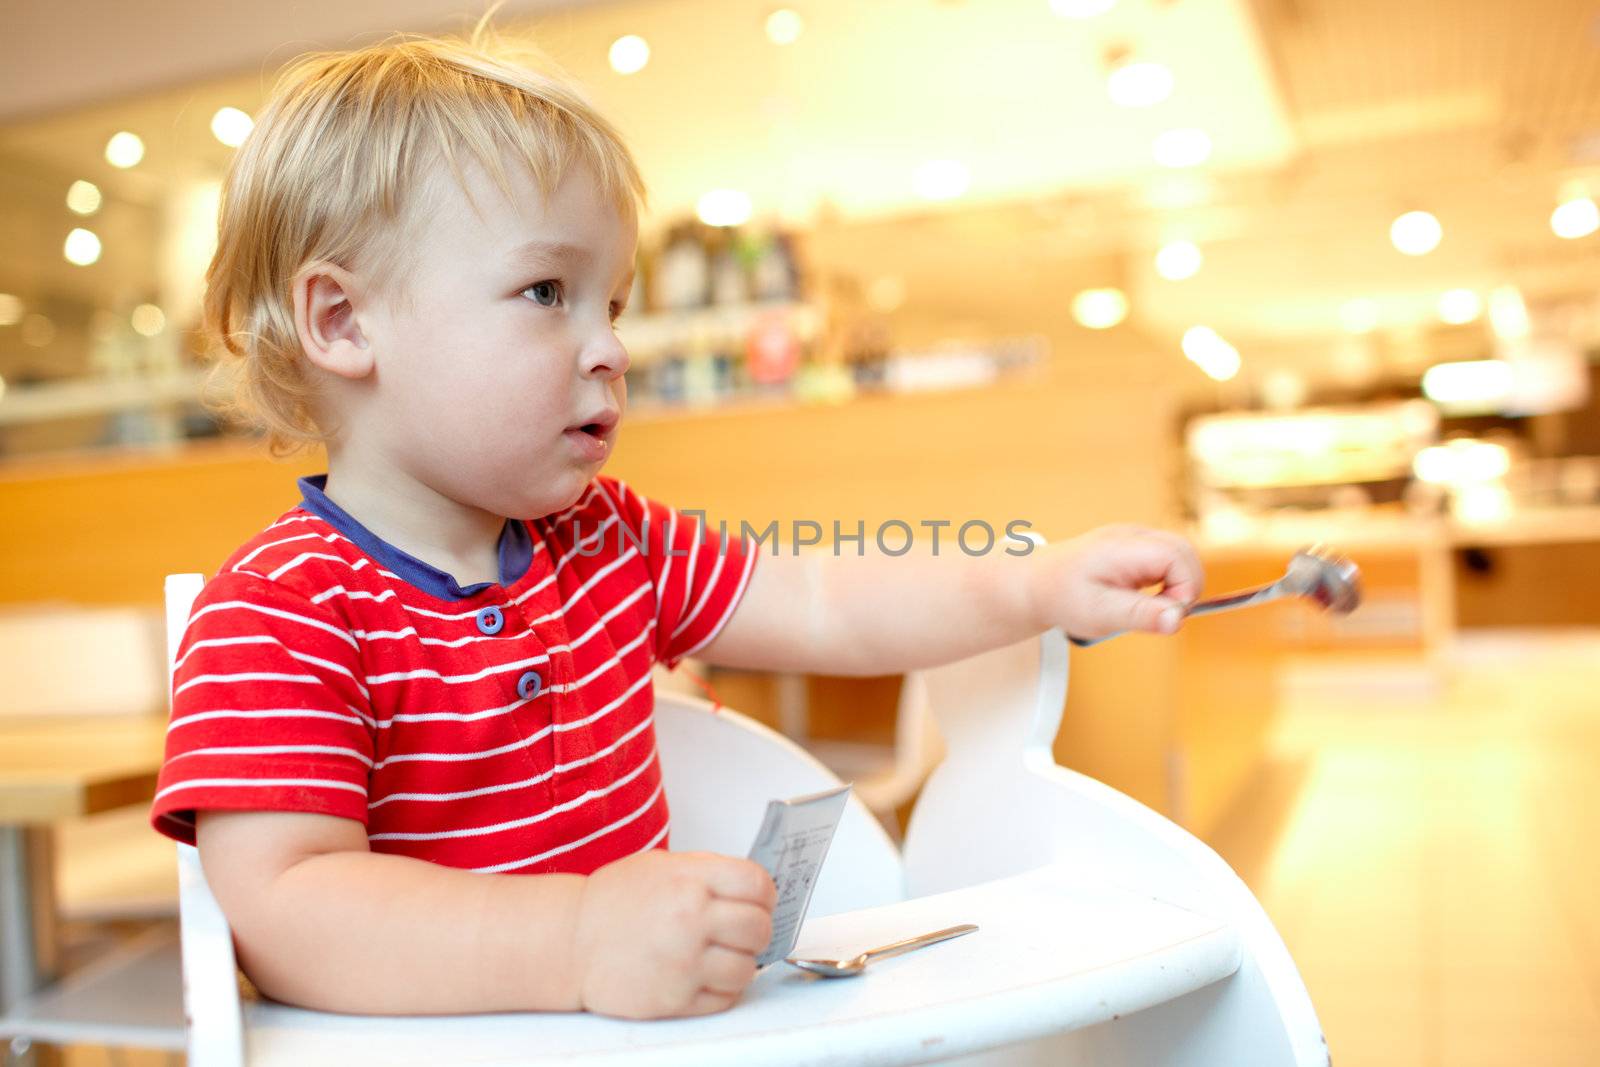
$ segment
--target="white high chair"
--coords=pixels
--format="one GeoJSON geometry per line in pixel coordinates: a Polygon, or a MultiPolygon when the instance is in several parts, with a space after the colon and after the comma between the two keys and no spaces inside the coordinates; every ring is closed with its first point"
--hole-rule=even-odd
{"type": "MultiPolygon", "coordinates": [[[[778,963],[762,972],[730,1011],[706,1017],[636,1023],[585,1014],[506,1014],[393,1018],[340,1015],[303,1010],[240,995],[230,931],[191,846],[179,846],[185,996],[191,1067],[273,1064],[542,1064],[717,1065],[962,1063],[1160,1065],[1164,1067],[1327,1067],[1328,1055],[1313,1008],[1285,947],[1254,897],[1215,853],[1171,822],[1111,788],[1055,765],[1051,751],[1066,693],[1068,646],[1059,632],[924,673],[928,697],[950,752],[915,805],[902,856],[864,805],[852,797],[819,878],[796,952],[803,955],[849,953],[959,922],[977,922],[980,931],[877,965],[859,979],[821,980],[778,963]]],[[[838,780],[807,752],[753,720],[689,696],[659,694],[656,727],[675,848],[745,855],[769,799],[824,789],[838,780]]],[[[174,649],[203,580],[186,574],[167,579],[169,641],[174,649]]]]}

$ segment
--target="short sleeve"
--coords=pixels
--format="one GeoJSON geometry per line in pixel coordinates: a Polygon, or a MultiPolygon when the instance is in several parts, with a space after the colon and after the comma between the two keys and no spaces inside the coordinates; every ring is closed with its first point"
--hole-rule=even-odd
{"type": "Polygon", "coordinates": [[[375,751],[372,716],[355,637],[323,608],[259,575],[226,571],[208,583],[197,600],[179,648],[173,680],[173,707],[151,820],[156,830],[178,841],[194,844],[196,810],[248,810],[320,813],[367,821],[367,788],[375,751]]]}
{"type": "Polygon", "coordinates": [[[760,552],[740,528],[730,528],[727,522],[696,511],[677,509],[643,496],[619,481],[602,479],[619,507],[619,515],[640,544],[656,595],[655,653],[657,661],[672,669],[711,641],[730,620],[751,579],[760,552]]]}

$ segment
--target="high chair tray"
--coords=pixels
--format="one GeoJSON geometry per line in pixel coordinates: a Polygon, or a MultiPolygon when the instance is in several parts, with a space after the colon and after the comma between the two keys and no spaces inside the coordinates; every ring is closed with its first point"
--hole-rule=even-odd
{"type": "Polygon", "coordinates": [[[306,1012],[263,1001],[246,1002],[247,1061],[253,1065],[454,1064],[694,1064],[698,1067],[835,1063],[902,1064],[958,1055],[1092,1025],[1180,997],[1232,975],[1241,962],[1241,946],[1232,928],[1216,920],[1146,895],[1085,881],[1087,873],[1058,865],[952,892],[808,920],[794,954],[808,956],[843,954],[956,923],[977,923],[978,932],[880,963],[856,979],[821,980],[781,963],[762,971],[733,1009],[715,1016],[648,1022],[623,1021],[584,1014],[508,1014],[419,1018],[363,1017],[306,1012]]]}

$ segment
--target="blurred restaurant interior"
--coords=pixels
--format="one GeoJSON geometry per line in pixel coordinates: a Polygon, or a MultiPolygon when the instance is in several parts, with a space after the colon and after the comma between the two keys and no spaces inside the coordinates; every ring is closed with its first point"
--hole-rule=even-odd
{"type": "MultiPolygon", "coordinates": [[[[1052,541],[1116,520],[1184,530],[1202,551],[1211,593],[1272,581],[1295,548],[1324,542],[1362,566],[1367,600],[1345,619],[1285,603],[1188,623],[1176,638],[1130,637],[1076,652],[1057,758],[1168,815],[1218,849],[1263,901],[1298,963],[1340,1065],[1596,1063],[1600,1033],[1600,297],[1600,5],[1572,0],[1023,0],[522,0],[498,9],[501,30],[533,40],[580,83],[631,144],[650,190],[634,298],[619,327],[630,350],[629,409],[609,471],[657,498],[734,521],[1024,520],[1052,541]]],[[[196,326],[223,171],[282,64],[304,51],[370,42],[395,31],[460,32],[477,13],[447,0],[184,6],[66,0],[8,6],[0,22],[0,678],[0,778],[27,779],[31,733],[72,720],[143,753],[149,781],[51,828],[64,969],[175,914],[171,847],[144,823],[164,719],[162,576],[209,569],[299,497],[293,478],[322,468],[316,454],[279,460],[212,412],[196,326]]],[[[696,666],[660,684],[699,688],[794,737],[841,773],[897,833],[926,766],[897,727],[900,679],[769,675],[696,666]]],[[[92,1040],[67,1050],[67,1062],[109,1062],[92,1040]]],[[[1,822],[29,821],[13,787],[1,822]]]]}

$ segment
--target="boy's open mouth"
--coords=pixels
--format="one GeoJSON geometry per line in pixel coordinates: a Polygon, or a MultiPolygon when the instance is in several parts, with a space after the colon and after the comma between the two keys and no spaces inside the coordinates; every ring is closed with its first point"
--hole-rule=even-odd
{"type": "Polygon", "coordinates": [[[599,462],[609,455],[612,445],[611,435],[620,419],[620,410],[608,407],[591,412],[592,416],[567,428],[564,435],[577,449],[578,453],[587,462],[599,462]]]}
{"type": "Polygon", "coordinates": [[[620,412],[614,409],[606,409],[596,414],[594,418],[569,427],[569,432],[580,432],[595,438],[603,438],[616,426],[620,418],[620,412]]]}

